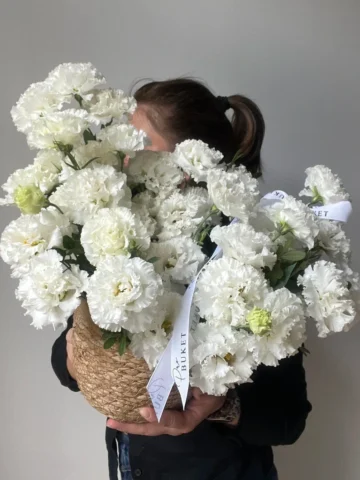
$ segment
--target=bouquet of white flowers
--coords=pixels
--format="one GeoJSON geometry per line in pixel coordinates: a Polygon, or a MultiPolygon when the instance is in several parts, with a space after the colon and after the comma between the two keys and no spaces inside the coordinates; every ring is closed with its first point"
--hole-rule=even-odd
{"type": "MultiPolygon", "coordinates": [[[[46,325],[63,326],[74,313],[75,343],[75,362],[79,386],[90,403],[107,415],[120,420],[139,420],[135,407],[147,405],[156,395],[156,389],[145,389],[152,371],[161,368],[176,339],[180,323],[185,329],[183,344],[187,349],[182,368],[186,396],[189,383],[207,393],[221,395],[237,384],[251,381],[252,372],[261,364],[276,366],[281,359],[294,354],[303,347],[306,336],[306,319],[314,319],[320,336],[348,330],[354,323],[359,302],[359,277],[350,267],[350,244],[342,228],[351,208],[349,198],[337,176],[324,166],[309,167],[304,190],[299,195],[311,197],[308,204],[278,191],[260,198],[257,181],[243,167],[222,163],[223,155],[200,141],[190,139],[178,145],[173,153],[145,151],[147,137],[129,123],[137,102],[122,91],[104,87],[105,79],[91,64],[63,64],[54,69],[45,81],[31,85],[12,110],[12,118],[19,131],[25,133],[30,148],[39,150],[32,165],[14,172],[3,186],[6,196],[0,203],[19,207],[22,215],[6,227],[1,238],[1,255],[19,282],[16,294],[37,329],[46,325]]],[[[172,378],[162,408],[174,382],[179,386],[176,368],[171,369],[172,378]]],[[[175,345],[171,360],[178,361],[175,345]]]]}

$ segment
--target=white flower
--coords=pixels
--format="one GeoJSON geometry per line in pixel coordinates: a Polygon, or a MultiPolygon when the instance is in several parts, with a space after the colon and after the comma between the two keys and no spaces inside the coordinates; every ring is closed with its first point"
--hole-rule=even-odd
{"type": "Polygon", "coordinates": [[[49,85],[50,89],[55,93],[62,96],[70,97],[74,95],[79,95],[85,99],[91,99],[92,95],[89,92],[99,85],[106,83],[105,79],[96,69],[91,63],[64,63],[59,65],[53,70],[49,74],[45,82],[49,85]]]}
{"type": "Polygon", "coordinates": [[[123,255],[117,257],[108,257],[98,264],[95,273],[90,279],[87,291],[87,300],[93,321],[102,328],[113,331],[119,331],[123,328],[132,333],[147,331],[157,318],[157,299],[163,290],[161,278],[155,271],[152,265],[138,258],[129,259],[123,255]]]}
{"type": "Polygon", "coordinates": [[[319,245],[325,250],[330,259],[337,263],[338,260],[343,261],[348,261],[351,253],[350,241],[347,237],[344,231],[339,223],[331,221],[318,219],[319,232],[317,240],[319,241],[319,245]]]}
{"type": "Polygon", "coordinates": [[[76,266],[71,266],[71,269],[66,269],[61,262],[61,256],[53,250],[49,250],[34,257],[31,262],[31,267],[29,273],[21,278],[16,294],[17,299],[21,301],[23,306],[26,310],[26,314],[31,315],[33,319],[32,325],[39,329],[47,325],[66,325],[68,319],[80,303],[80,294],[86,288],[87,282],[87,273],[81,270],[76,266]]]}
{"type": "Polygon", "coordinates": [[[19,132],[27,133],[31,130],[33,122],[39,118],[53,112],[61,109],[65,99],[63,96],[59,95],[55,92],[44,82],[39,82],[31,85],[21,96],[16,105],[12,108],[11,113],[12,119],[19,132]]]}
{"type": "Polygon", "coordinates": [[[161,206],[164,199],[162,195],[157,195],[149,191],[145,191],[135,195],[132,199],[133,204],[134,208],[139,208],[146,209],[151,217],[156,217],[159,211],[161,206]]]}
{"type": "Polygon", "coordinates": [[[268,290],[267,282],[262,272],[249,265],[244,265],[240,262],[230,258],[225,257],[211,262],[205,268],[201,274],[197,284],[194,300],[200,311],[200,315],[212,324],[217,325],[227,324],[236,327],[246,326],[246,316],[253,306],[262,301],[268,290]]]}
{"type": "MultiPolygon", "coordinates": [[[[99,164],[112,166],[116,169],[119,164],[119,160],[114,152],[110,150],[104,143],[92,140],[87,143],[76,148],[71,152],[81,170],[87,164],[86,168],[96,168],[99,164]]],[[[60,175],[60,179],[62,182],[68,179],[76,171],[67,164],[71,163],[66,158],[66,163],[62,161],[62,170],[60,175]]]]}
{"type": "Polygon", "coordinates": [[[197,327],[193,335],[195,344],[193,351],[193,361],[195,365],[191,372],[192,380],[192,385],[197,386],[205,393],[212,394],[221,394],[226,392],[227,388],[233,384],[249,382],[256,364],[253,356],[251,352],[252,338],[249,334],[243,331],[236,331],[229,326],[213,327],[205,323],[200,323],[197,327]],[[223,377],[218,375],[218,367],[228,373],[223,377]],[[213,372],[210,370],[213,366],[213,372]]]}
{"type": "Polygon", "coordinates": [[[262,303],[262,307],[255,307],[252,311],[248,313],[247,319],[250,326],[250,330],[255,327],[255,336],[251,349],[257,364],[261,363],[270,366],[277,366],[279,360],[295,354],[304,342],[306,338],[305,331],[306,327],[304,309],[301,299],[285,288],[281,288],[266,295],[262,303]],[[264,327],[263,334],[259,328],[260,326],[264,327]],[[266,318],[266,328],[265,325],[265,316],[266,318]]]}
{"type": "Polygon", "coordinates": [[[126,184],[126,175],[116,171],[113,167],[106,165],[98,165],[96,168],[77,171],[63,184],[59,186],[49,199],[51,203],[57,206],[75,223],[80,224],[84,224],[90,217],[103,208],[113,208],[119,206],[130,207],[130,203],[131,193],[126,184]]]}
{"type": "Polygon", "coordinates": [[[196,365],[192,368],[191,375],[191,385],[200,389],[204,393],[218,396],[226,394],[229,388],[233,386],[237,383],[238,378],[235,374],[232,367],[226,362],[226,360],[220,357],[213,356],[208,358],[200,365],[196,365]]]}
{"type": "Polygon", "coordinates": [[[235,259],[245,264],[251,265],[257,268],[267,267],[272,268],[277,260],[277,256],[274,252],[275,246],[269,237],[263,233],[257,232],[250,225],[246,224],[235,223],[225,227],[215,226],[210,235],[212,241],[222,248],[224,255],[235,259]]]}
{"type": "Polygon", "coordinates": [[[8,179],[5,184],[2,185],[2,189],[7,193],[4,199],[0,199],[0,205],[10,205],[16,203],[15,199],[16,193],[19,188],[30,187],[36,187],[44,194],[48,193],[51,190],[59,183],[59,173],[61,170],[61,162],[63,157],[60,152],[52,151],[43,151],[38,153],[34,160],[34,163],[25,168],[16,170],[8,179]]]}
{"type": "Polygon", "coordinates": [[[274,203],[260,207],[263,212],[274,224],[278,231],[283,235],[290,232],[301,242],[305,244],[309,249],[314,247],[314,240],[319,232],[318,224],[316,218],[316,217],[310,208],[300,201],[291,196],[288,196],[283,199],[274,203]]]}
{"type": "Polygon", "coordinates": [[[147,253],[147,258],[150,259],[155,257],[157,260],[154,264],[156,271],[160,274],[164,273],[169,276],[172,281],[176,283],[188,284],[194,279],[197,273],[204,262],[206,257],[202,252],[200,247],[188,237],[177,237],[164,242],[152,243],[147,253]]]}
{"type": "Polygon", "coordinates": [[[212,204],[205,188],[195,187],[182,192],[175,192],[168,198],[162,202],[157,215],[157,220],[161,228],[161,231],[158,236],[161,241],[167,240],[179,236],[190,236],[195,233],[199,225],[210,212],[212,204]]]}
{"type": "Polygon", "coordinates": [[[127,208],[121,207],[111,209],[105,208],[100,210],[88,220],[84,224],[81,235],[81,242],[84,248],[86,256],[91,263],[95,265],[107,256],[111,256],[124,255],[128,257],[136,250],[145,250],[149,248],[150,244],[150,238],[146,228],[142,223],[140,219],[127,208]]]}
{"type": "Polygon", "coordinates": [[[215,206],[227,216],[237,218],[243,222],[247,222],[249,217],[253,215],[253,210],[258,200],[259,193],[258,188],[258,181],[249,174],[243,165],[229,171],[217,170],[213,170],[209,172],[207,182],[209,194],[215,206]]]}
{"type": "Polygon", "coordinates": [[[236,335],[237,331],[229,325],[223,325],[220,327],[215,327],[207,323],[199,323],[194,331],[193,336],[196,346],[193,351],[192,355],[195,362],[202,363],[208,356],[214,356],[225,357],[227,354],[234,355],[238,346],[238,339],[236,335]]]}
{"type": "Polygon", "coordinates": [[[313,203],[332,204],[345,200],[349,200],[349,195],[344,188],[341,179],[327,167],[323,165],[318,165],[316,166],[307,168],[305,172],[307,176],[305,183],[305,188],[300,192],[299,196],[307,196],[311,197],[313,203]]]}
{"type": "Polygon", "coordinates": [[[206,181],[209,170],[220,168],[219,163],[223,158],[222,153],[211,148],[206,144],[199,140],[187,140],[175,146],[176,147],[173,156],[173,161],[197,182],[206,181]]]}
{"type": "Polygon", "coordinates": [[[182,297],[176,293],[165,291],[163,295],[158,298],[157,316],[155,320],[155,324],[151,326],[149,330],[139,333],[132,334],[130,347],[129,347],[133,354],[139,358],[144,358],[150,369],[155,368],[161,355],[167,346],[174,322],[179,312],[182,297]]]}
{"type": "Polygon", "coordinates": [[[44,149],[57,148],[60,146],[70,145],[75,146],[83,142],[82,134],[87,129],[89,125],[87,117],[87,112],[83,110],[70,109],[59,112],[50,113],[43,117],[41,117],[34,121],[27,137],[29,147],[33,149],[44,149]]]}
{"type": "Polygon", "coordinates": [[[40,211],[41,213],[34,215],[24,215],[13,221],[7,226],[1,236],[0,251],[2,259],[12,267],[12,276],[19,277],[29,271],[31,258],[45,251],[54,247],[62,247],[62,243],[64,235],[71,235],[74,231],[75,227],[71,225],[67,217],[61,214],[53,206],[48,209],[40,211]]]}
{"type": "Polygon", "coordinates": [[[146,205],[144,205],[140,203],[136,203],[134,200],[137,196],[132,199],[133,201],[131,206],[131,210],[141,221],[147,230],[149,238],[150,236],[151,238],[154,234],[156,229],[156,221],[150,214],[149,210],[146,205]]]}
{"type": "Polygon", "coordinates": [[[114,124],[103,129],[97,134],[97,139],[103,141],[108,148],[117,152],[119,151],[131,157],[134,156],[134,152],[144,149],[146,142],[146,136],[145,132],[136,130],[132,125],[124,124],[114,124]]]}
{"type": "Polygon", "coordinates": [[[179,167],[174,164],[172,160],[171,154],[164,152],[142,151],[137,153],[135,158],[130,161],[128,169],[129,181],[135,185],[138,184],[144,184],[147,189],[157,194],[161,192],[167,194],[171,194],[183,180],[184,176],[179,167]]]}
{"type": "Polygon", "coordinates": [[[303,294],[307,307],[307,314],[315,320],[320,337],[326,337],[330,332],[337,332],[346,331],[353,322],[356,315],[356,310],[355,305],[350,295],[344,273],[336,267],[334,263],[321,260],[307,267],[302,277],[298,277],[298,282],[303,288],[303,294]]]}
{"type": "Polygon", "coordinates": [[[90,101],[86,102],[84,106],[89,112],[91,120],[97,123],[106,124],[115,119],[127,122],[127,116],[134,113],[136,108],[136,100],[132,97],[126,96],[122,90],[108,88],[110,89],[96,90],[93,91],[93,96],[90,101]]]}
{"type": "Polygon", "coordinates": [[[161,355],[165,349],[169,341],[166,334],[164,330],[160,328],[155,330],[149,330],[144,332],[138,333],[133,334],[131,340],[129,347],[131,351],[135,356],[139,358],[143,358],[147,363],[150,370],[154,369],[158,362],[161,355]]]}

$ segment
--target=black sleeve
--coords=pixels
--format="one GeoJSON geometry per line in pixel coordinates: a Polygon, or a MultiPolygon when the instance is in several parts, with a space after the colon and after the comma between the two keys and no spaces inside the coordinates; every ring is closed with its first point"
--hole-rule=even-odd
{"type": "Polygon", "coordinates": [[[51,363],[54,371],[56,375],[60,381],[62,385],[67,387],[74,392],[78,392],[79,390],[77,383],[70,375],[68,371],[66,363],[67,359],[66,342],[66,335],[69,329],[72,328],[73,322],[73,318],[71,317],[69,318],[67,327],[56,340],[52,348],[51,363]]]}
{"type": "Polygon", "coordinates": [[[294,443],[300,436],[304,430],[307,417],[312,408],[307,398],[307,389],[302,354],[298,353],[294,356],[285,359],[280,362],[278,367],[272,367],[260,366],[253,376],[253,383],[242,384],[237,388],[241,403],[241,413],[240,422],[237,431],[243,441],[249,444],[262,446],[269,445],[273,446],[280,445],[288,445],[294,443]]]}

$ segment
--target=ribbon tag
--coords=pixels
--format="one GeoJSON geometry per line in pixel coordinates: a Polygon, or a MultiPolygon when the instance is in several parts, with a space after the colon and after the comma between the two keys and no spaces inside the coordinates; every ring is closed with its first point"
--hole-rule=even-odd
{"type": "Polygon", "coordinates": [[[147,385],[147,390],[151,399],[158,421],[160,420],[169,396],[174,384],[171,369],[171,341],[170,341],[163,353],[156,368],[153,373],[147,385]]]}
{"type": "Polygon", "coordinates": [[[261,198],[260,203],[264,205],[268,205],[273,203],[277,201],[280,201],[289,195],[285,192],[281,190],[275,190],[272,192],[270,192],[261,198]]]}
{"type": "Polygon", "coordinates": [[[352,212],[352,206],[351,202],[347,201],[341,201],[336,203],[322,206],[316,206],[312,207],[313,212],[320,218],[326,220],[330,220],[337,221],[345,223],[347,222],[352,212]]]}

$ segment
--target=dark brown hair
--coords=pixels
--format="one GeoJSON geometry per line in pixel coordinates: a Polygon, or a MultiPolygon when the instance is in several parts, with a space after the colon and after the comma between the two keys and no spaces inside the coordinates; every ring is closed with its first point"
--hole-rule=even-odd
{"type": "Polygon", "coordinates": [[[265,125],[263,117],[257,105],[248,98],[241,95],[234,95],[227,97],[217,97],[204,85],[196,80],[184,78],[170,80],[150,82],[140,87],[134,95],[138,103],[144,107],[149,120],[157,132],[166,138],[174,149],[176,144],[188,139],[201,140],[223,153],[226,162],[230,162],[236,153],[239,158],[237,164],[242,163],[255,176],[261,176],[261,162],[260,153],[265,131],[265,125]],[[225,113],[230,107],[233,111],[231,123],[225,113]]]}

